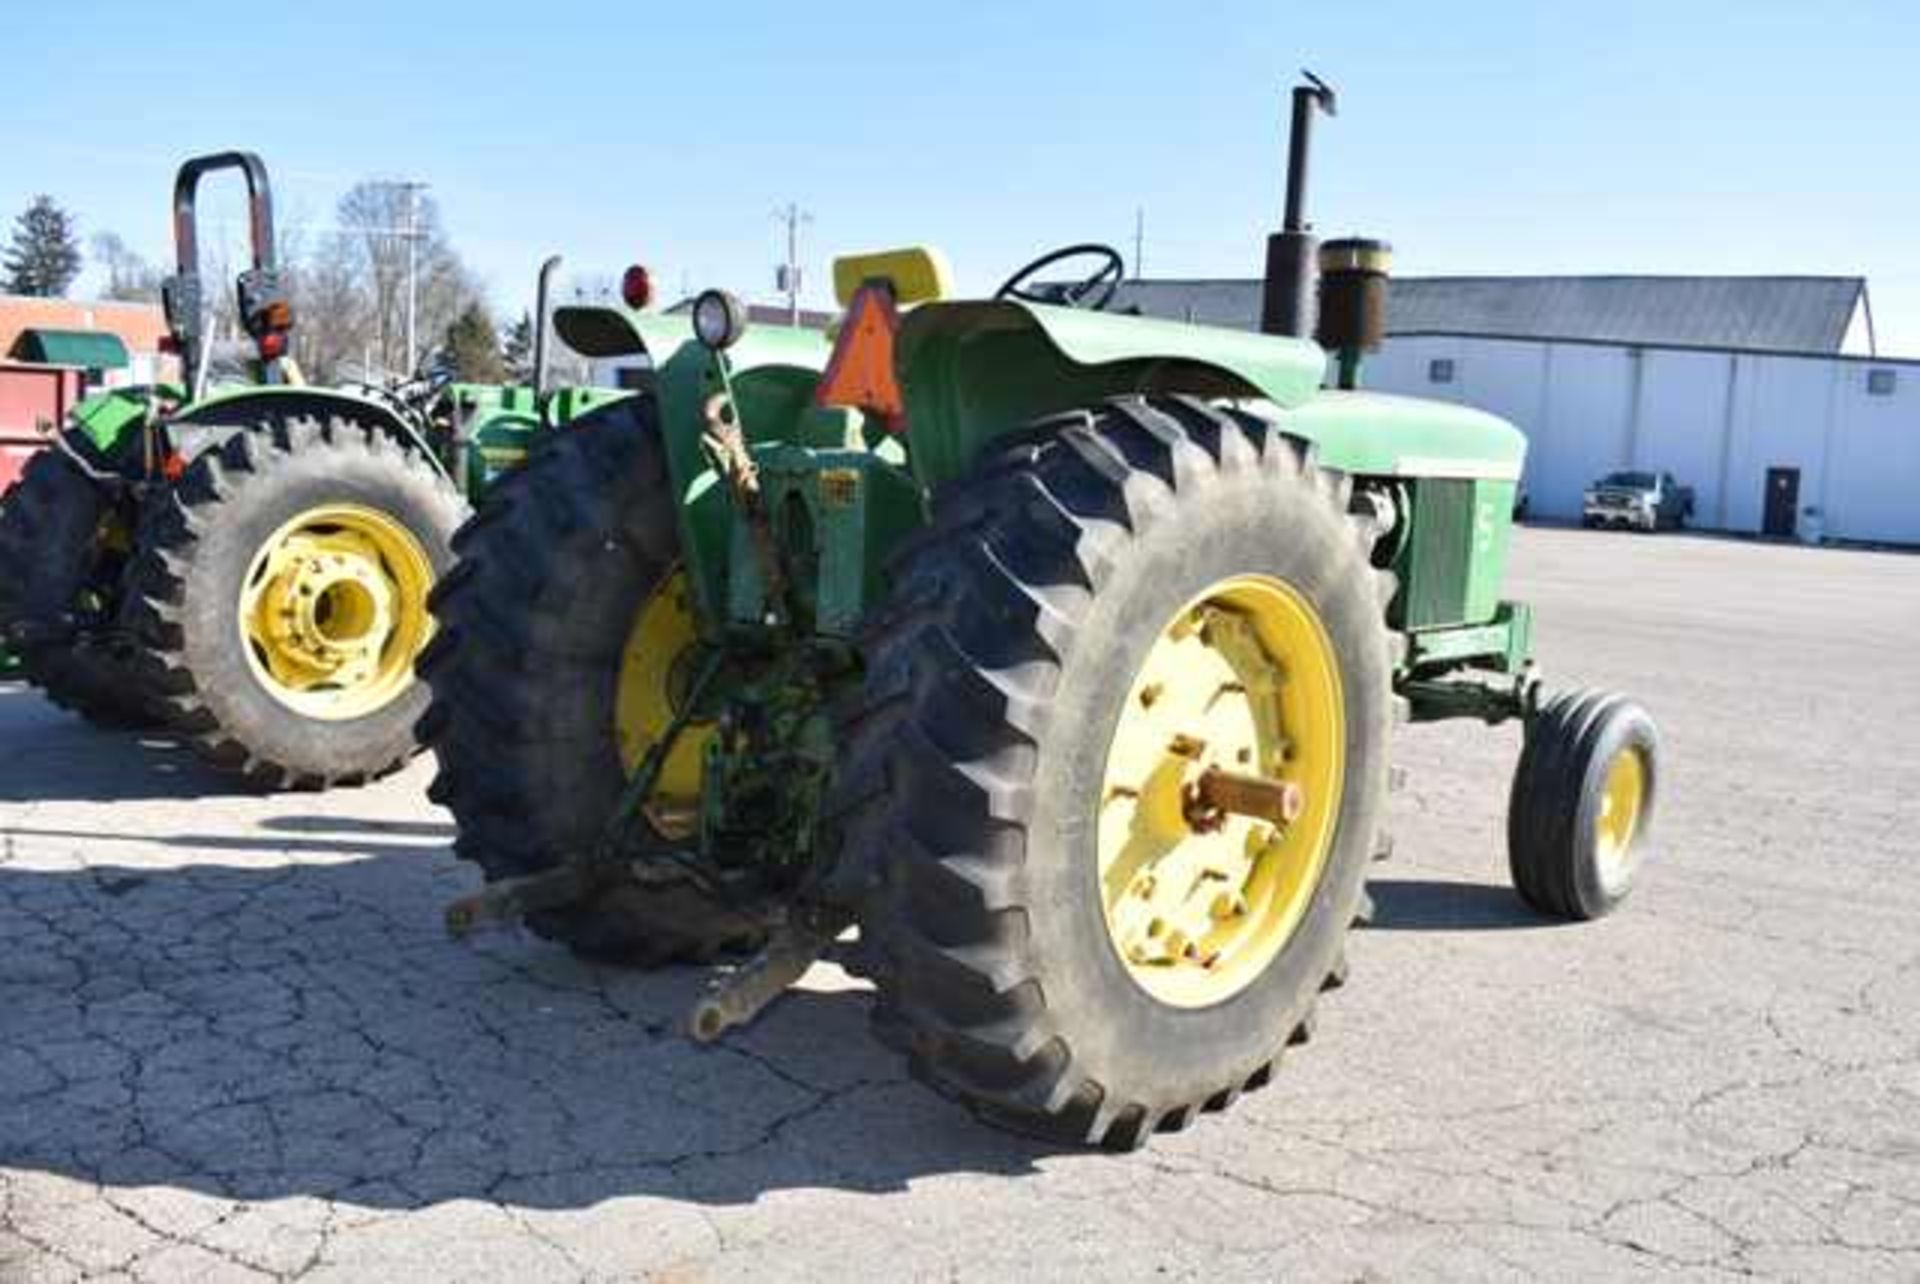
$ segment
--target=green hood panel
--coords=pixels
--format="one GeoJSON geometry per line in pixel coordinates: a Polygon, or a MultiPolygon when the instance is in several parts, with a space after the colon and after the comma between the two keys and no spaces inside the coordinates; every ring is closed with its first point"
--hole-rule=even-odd
{"type": "Polygon", "coordinates": [[[1526,437],[1516,427],[1491,414],[1450,403],[1376,393],[1329,390],[1303,405],[1284,411],[1279,418],[1287,430],[1317,442],[1320,462],[1353,474],[1517,480],[1526,453],[1526,437]]]}
{"type": "Polygon", "coordinates": [[[922,349],[961,335],[1030,331],[1043,335],[1062,358],[1079,367],[1099,367],[1142,362],[1169,363],[1212,368],[1217,380],[1215,395],[1265,398],[1283,407],[1297,406],[1312,397],[1324,378],[1327,358],[1321,349],[1311,341],[1156,319],[1013,301],[931,303],[908,311],[901,324],[897,362],[900,369],[909,370],[922,349]]]}

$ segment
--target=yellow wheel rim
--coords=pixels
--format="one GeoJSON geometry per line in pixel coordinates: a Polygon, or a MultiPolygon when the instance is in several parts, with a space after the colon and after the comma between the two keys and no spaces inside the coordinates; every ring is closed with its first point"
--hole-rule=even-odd
{"type": "Polygon", "coordinates": [[[413,662],[434,628],[426,601],[434,580],[433,566],[421,541],[401,522],[378,510],[354,504],[329,504],[306,510],[277,529],[257,550],[242,587],[237,611],[242,639],[254,676],[281,704],[306,717],[334,721],[363,717],[388,705],[413,683],[413,662]]]}
{"type": "Polygon", "coordinates": [[[1270,965],[1296,933],[1326,868],[1343,795],[1346,737],[1343,691],[1336,656],[1315,608],[1291,586],[1268,577],[1244,576],[1223,580],[1192,600],[1162,629],[1132,683],[1108,752],[1098,820],[1100,884],[1110,941],[1134,980],[1154,998],[1179,1008],[1211,1006],[1241,991],[1270,965]],[[1195,807],[1208,769],[1295,788],[1298,813],[1288,822],[1195,807]]]}
{"type": "MultiPolygon", "coordinates": [[[[684,700],[699,635],[685,572],[676,569],[646,600],[635,620],[621,654],[615,701],[615,731],[625,770],[633,773],[648,749],[665,735],[684,700]]],[[[669,751],[644,809],[655,829],[668,838],[685,838],[696,829],[706,746],[714,733],[711,723],[689,721],[669,751]]]]}
{"type": "Polygon", "coordinates": [[[1596,844],[1603,877],[1612,885],[1626,873],[1630,865],[1634,842],[1640,830],[1645,809],[1648,775],[1645,758],[1639,748],[1628,746],[1620,751],[1608,766],[1596,821],[1596,844]]]}

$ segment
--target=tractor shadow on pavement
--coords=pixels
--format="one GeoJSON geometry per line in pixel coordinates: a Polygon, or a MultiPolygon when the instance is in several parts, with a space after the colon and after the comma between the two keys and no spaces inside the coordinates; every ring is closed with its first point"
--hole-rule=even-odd
{"type": "Polygon", "coordinates": [[[1528,928],[1537,929],[1564,925],[1561,921],[1540,914],[1529,907],[1510,886],[1433,880],[1380,878],[1369,881],[1368,890],[1374,902],[1374,913],[1367,927],[1375,931],[1465,931],[1528,928]]]}
{"type": "MultiPolygon", "coordinates": [[[[441,930],[442,907],[474,880],[431,840],[404,852],[346,828],[336,834],[337,852],[268,863],[214,851],[190,865],[169,840],[120,864],[70,868],[75,848],[21,836],[0,862],[0,1169],[45,1171],[112,1188],[167,1187],[249,1202],[308,1196],[385,1209],[415,1209],[461,1199],[570,1210],[629,1196],[727,1206],[806,1186],[880,1193],[946,1173],[1026,1174],[1051,1149],[991,1130],[904,1076],[902,1060],[868,1036],[866,989],[824,964],[749,1029],[710,1049],[691,1045],[679,1030],[708,973],[693,969],[646,974],[590,965],[533,936],[506,931],[456,943],[441,930]]],[[[285,829],[309,829],[320,819],[288,817],[285,829]]]]}
{"type": "Polygon", "coordinates": [[[22,683],[0,682],[0,803],[185,799],[253,796],[258,792],[240,780],[209,768],[185,745],[167,735],[102,730],[50,705],[22,683]]]}

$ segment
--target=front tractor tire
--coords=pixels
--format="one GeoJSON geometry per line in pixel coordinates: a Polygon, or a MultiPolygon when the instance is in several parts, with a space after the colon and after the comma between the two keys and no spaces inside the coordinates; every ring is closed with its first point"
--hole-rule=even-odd
{"type": "MultiPolygon", "coordinates": [[[[653,400],[642,397],[617,402],[544,437],[528,462],[497,485],[455,541],[459,565],[434,596],[439,631],[418,666],[433,695],[420,733],[440,763],[430,796],[451,810],[458,825],[455,854],[478,865],[489,882],[540,874],[590,856],[619,807],[630,771],[673,719],[696,635],[681,565],[676,510],[653,400]]],[[[618,884],[580,902],[528,914],[529,927],[587,957],[639,966],[703,960],[759,944],[765,926],[687,881],[618,884]]],[[[702,724],[693,722],[675,743],[642,819],[657,838],[684,838],[700,797],[702,724]]]]}
{"type": "Polygon", "coordinates": [[[1614,911],[1628,896],[1650,839],[1659,769],[1660,741],[1656,725],[1643,707],[1623,696],[1588,690],[1562,693],[1549,700],[1530,720],[1512,785],[1508,816],[1509,863],[1514,886],[1527,903],[1547,916],[1590,921],[1614,911]]]}
{"type": "Polygon", "coordinates": [[[1044,423],[936,503],[933,525],[897,568],[891,605],[876,616],[843,807],[849,851],[871,853],[873,888],[864,917],[880,1037],[908,1051],[913,1072],[994,1123],[1056,1139],[1127,1149],[1265,1083],[1284,1047],[1307,1037],[1317,996],[1344,978],[1344,943],[1382,834],[1392,702],[1383,581],[1368,562],[1375,526],[1349,513],[1347,480],[1314,464],[1310,448],[1259,417],[1186,399],[1126,399],[1044,423]]]}
{"type": "Polygon", "coordinates": [[[401,767],[417,749],[414,731],[428,694],[413,678],[413,662],[432,631],[427,596],[451,562],[450,541],[467,508],[459,492],[426,458],[381,429],[336,414],[325,419],[267,414],[194,459],[163,505],[147,517],[129,576],[146,680],[166,700],[172,725],[211,763],[267,788],[317,788],[365,782],[401,767]]]}

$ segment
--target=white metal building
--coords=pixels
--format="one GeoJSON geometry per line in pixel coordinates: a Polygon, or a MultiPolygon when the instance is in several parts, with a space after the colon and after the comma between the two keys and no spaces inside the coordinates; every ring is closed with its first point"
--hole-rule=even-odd
{"type": "Polygon", "coordinates": [[[1588,343],[1428,335],[1397,338],[1369,365],[1369,386],[1472,403],[1520,424],[1530,439],[1525,484],[1533,516],[1577,520],[1584,486],[1612,469],[1665,469],[1696,490],[1696,524],[1736,532],[1920,545],[1920,362],[1588,343]]]}
{"type": "MultiPolygon", "coordinates": [[[[1368,387],[1477,405],[1513,421],[1530,437],[1525,482],[1532,516],[1576,521],[1584,487],[1614,469],[1667,470],[1696,491],[1696,524],[1735,532],[1920,545],[1920,361],[1874,359],[1870,304],[1858,278],[1553,277],[1399,279],[1390,288],[1388,344],[1365,367],[1368,387]]],[[[1128,282],[1119,301],[1149,314],[1251,328],[1260,305],[1255,281],[1128,282]]]]}

